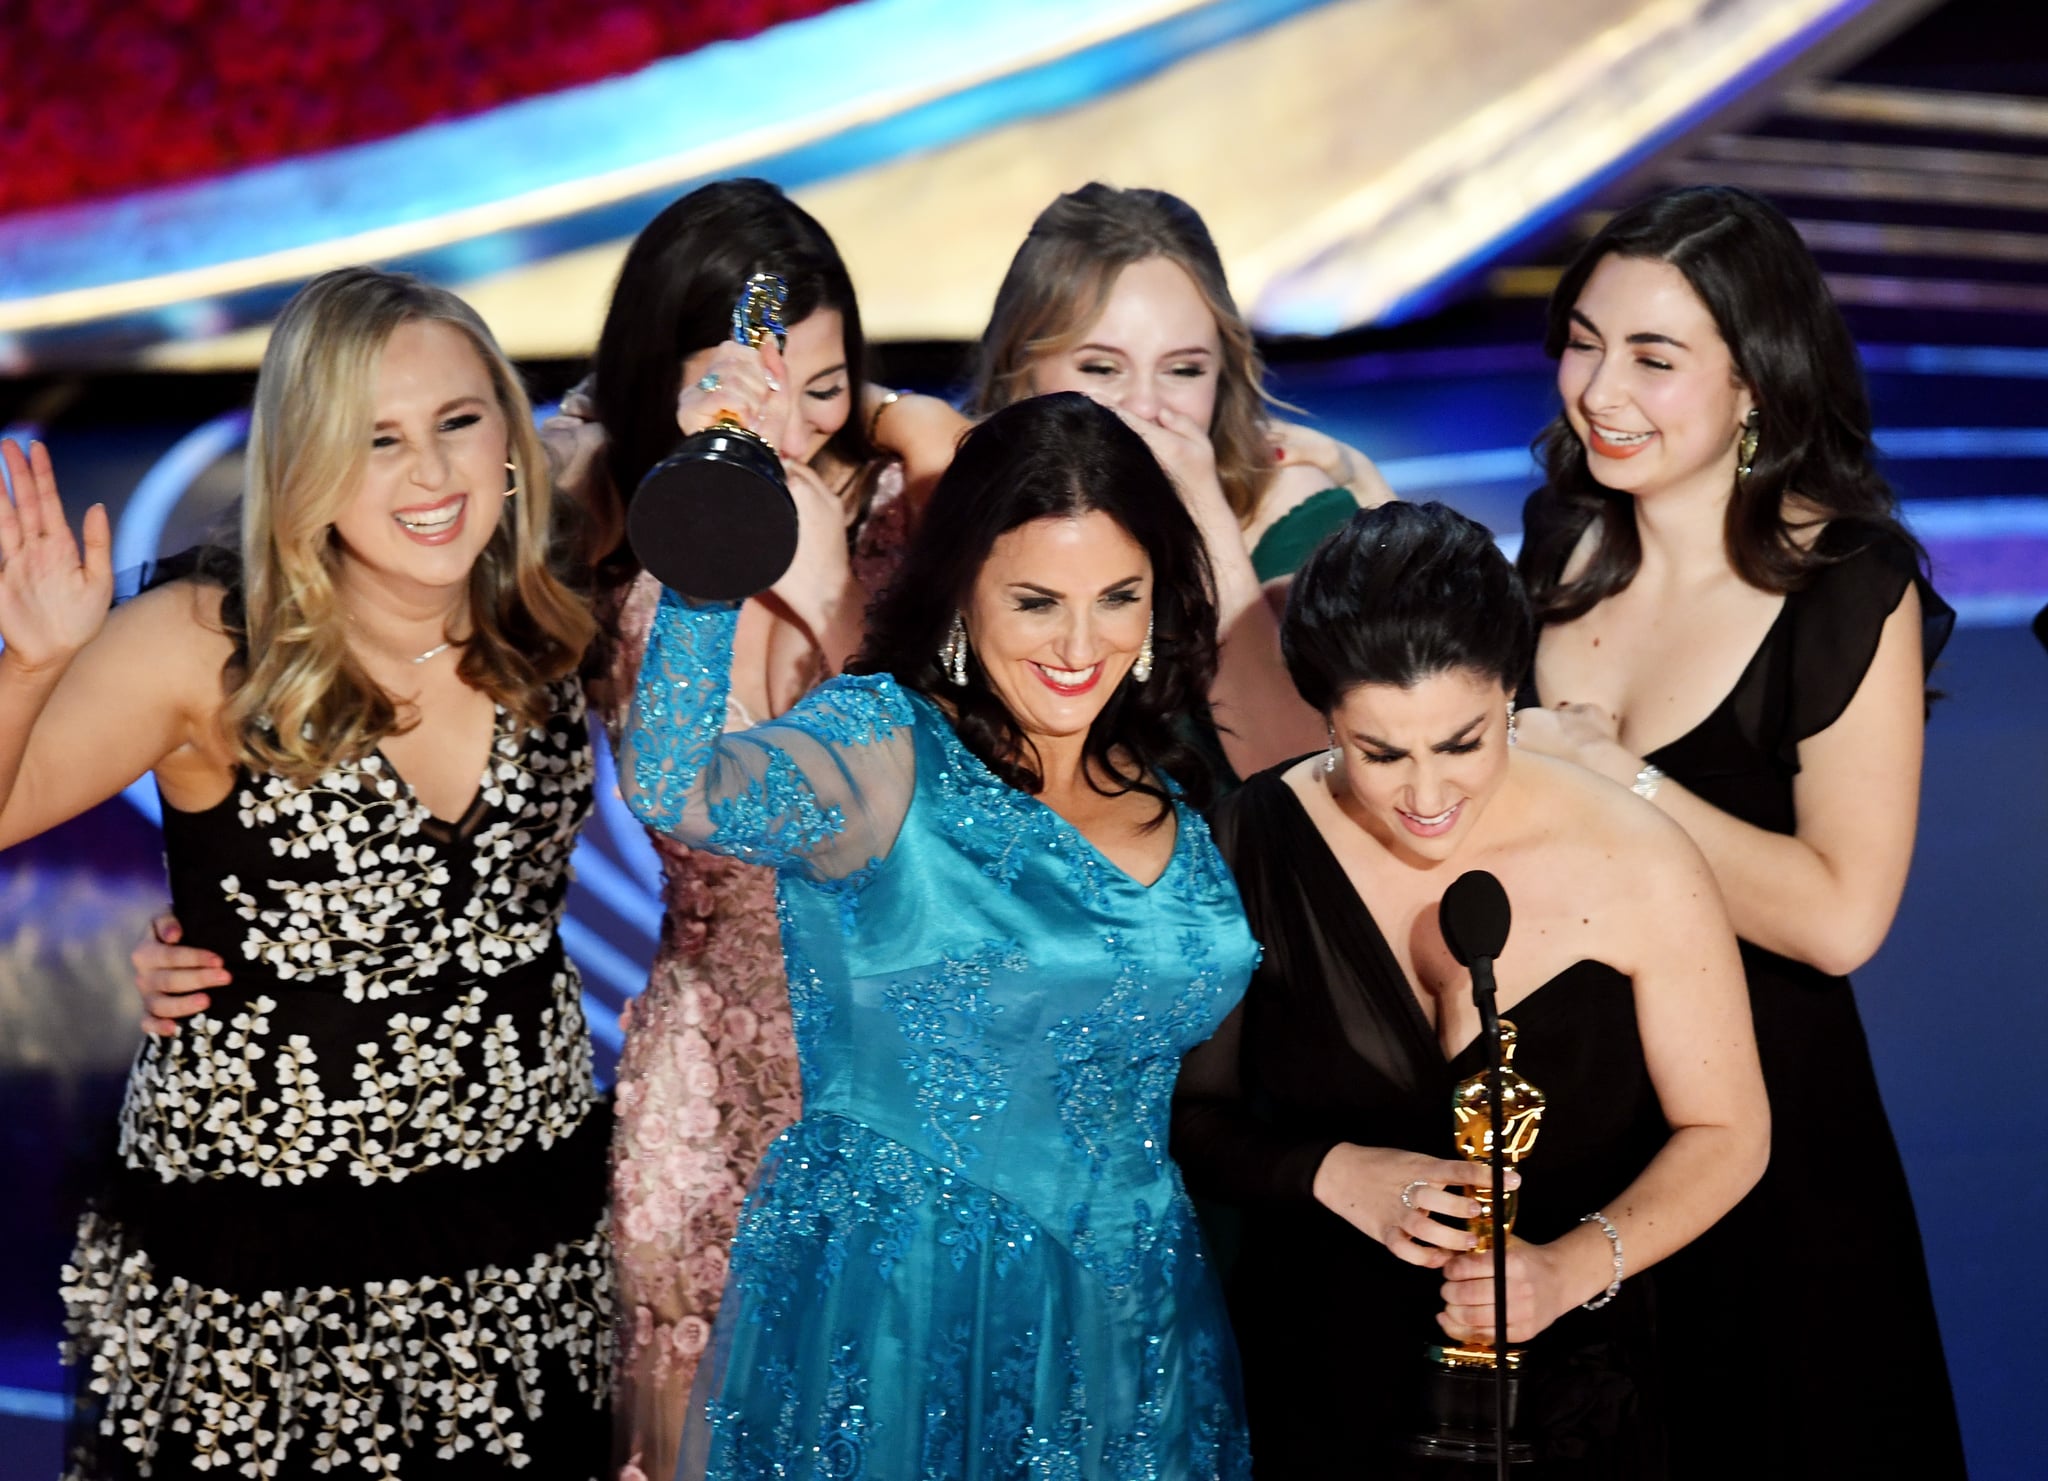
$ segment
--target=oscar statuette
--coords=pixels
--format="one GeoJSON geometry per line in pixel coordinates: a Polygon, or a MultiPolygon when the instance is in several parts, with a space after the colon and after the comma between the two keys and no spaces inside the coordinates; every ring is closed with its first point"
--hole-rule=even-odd
{"type": "MultiPolygon", "coordinates": [[[[1490,1341],[1480,1339],[1464,1345],[1439,1345],[1428,1349],[1429,1367],[1424,1379],[1428,1428],[1410,1443],[1414,1455],[1475,1465],[1520,1464],[1534,1459],[1528,1444],[1510,1438],[1503,1458],[1496,1443],[1496,1352],[1490,1341]]],[[[1454,1135],[1458,1155],[1474,1165],[1474,1177],[1468,1192],[1482,1210],[1467,1226],[1476,1237],[1475,1252],[1490,1252],[1513,1231],[1518,1193],[1505,1190],[1496,1209],[1487,1167],[1494,1153],[1494,1122],[1488,1105],[1493,1071],[1479,1071],[1459,1083],[1453,1095],[1454,1135]]],[[[1514,1025],[1503,1018],[1499,1023],[1502,1061],[1499,1086],[1501,1147],[1506,1163],[1518,1166],[1533,1150],[1545,1104],[1544,1093],[1513,1068],[1516,1039],[1514,1025]]],[[[1499,1355],[1507,1370],[1507,1424],[1512,1432],[1522,1352],[1512,1346],[1499,1355]]]]}
{"type": "MultiPolygon", "coordinates": [[[[727,412],[708,428],[685,437],[672,453],[648,472],[631,499],[626,530],[634,557],[663,584],[696,601],[737,602],[769,588],[788,570],[798,545],[797,513],[774,445],[727,412]]],[[[757,273],[749,279],[733,312],[733,340],[758,348],[772,335],[779,349],[785,338],[786,283],[773,273],[757,273]]]]}

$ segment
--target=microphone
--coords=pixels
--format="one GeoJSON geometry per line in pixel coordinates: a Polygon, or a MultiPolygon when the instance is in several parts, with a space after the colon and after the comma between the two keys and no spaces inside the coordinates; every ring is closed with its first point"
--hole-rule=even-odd
{"type": "Polygon", "coordinates": [[[1511,908],[1506,892],[1494,875],[1479,869],[1462,874],[1446,891],[1440,903],[1439,922],[1441,933],[1458,964],[1474,971],[1475,987],[1483,970],[1489,992],[1492,986],[1491,965],[1504,947],[1511,926],[1511,908]]]}
{"type": "MultiPolygon", "coordinates": [[[[1490,1070],[1488,1100],[1492,1210],[1506,1209],[1505,1174],[1506,1168],[1501,1099],[1503,1058],[1500,1027],[1495,998],[1494,961],[1506,944],[1511,924],[1511,908],[1506,892],[1496,877],[1480,869],[1461,874],[1443,894],[1439,908],[1439,928],[1456,961],[1472,973],[1475,1005],[1481,1016],[1481,1033],[1487,1044],[1490,1070]]],[[[1495,1285],[1494,1370],[1495,1470],[1498,1481],[1507,1481],[1511,1438],[1506,1297],[1508,1240],[1496,1230],[1491,1249],[1495,1285]]]]}

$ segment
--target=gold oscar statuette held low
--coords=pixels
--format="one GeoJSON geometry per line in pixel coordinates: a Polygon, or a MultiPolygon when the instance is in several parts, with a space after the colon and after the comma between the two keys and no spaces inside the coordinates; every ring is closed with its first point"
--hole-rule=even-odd
{"type": "MultiPolygon", "coordinates": [[[[1430,1347],[1425,1399],[1431,1427],[1410,1445],[1414,1454],[1470,1463],[1491,1463],[1496,1459],[1492,1389],[1497,1356],[1490,1341],[1483,1337],[1461,1345],[1441,1345],[1430,1347]]],[[[1454,1143],[1459,1156],[1472,1164],[1475,1175],[1467,1191],[1482,1209],[1466,1226],[1476,1236],[1475,1252],[1489,1252],[1511,1234],[1517,1210],[1518,1192],[1504,1191],[1502,1207],[1495,1210],[1489,1165],[1493,1154],[1495,1131],[1489,1109],[1490,1070],[1482,1070],[1460,1082],[1453,1093],[1454,1143]]],[[[1536,1143],[1546,1096],[1513,1066],[1517,1041],[1515,1026],[1504,1018],[1500,1024],[1502,1063],[1500,1088],[1501,1142],[1506,1162],[1516,1167],[1529,1157],[1536,1143]]],[[[1517,1464],[1534,1458],[1526,1442],[1510,1441],[1508,1459],[1517,1464]]],[[[1500,1356],[1512,1374],[1523,1361],[1520,1349],[1510,1348],[1500,1356]]],[[[1514,1402],[1514,1378],[1510,1376],[1510,1407],[1514,1402]]]]}

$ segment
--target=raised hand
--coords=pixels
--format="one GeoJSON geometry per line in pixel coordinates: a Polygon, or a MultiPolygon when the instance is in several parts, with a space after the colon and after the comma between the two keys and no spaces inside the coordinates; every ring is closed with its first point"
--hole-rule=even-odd
{"type": "Polygon", "coordinates": [[[591,469],[604,452],[607,440],[605,430],[598,420],[589,377],[562,396],[557,414],[540,424],[539,433],[555,488],[575,500],[587,499],[586,483],[591,469]]]}
{"type": "Polygon", "coordinates": [[[695,377],[686,369],[677,404],[677,426],[686,436],[707,429],[726,416],[778,446],[785,438],[793,401],[788,389],[787,365],[771,339],[758,349],[732,340],[714,348],[708,361],[693,365],[695,377]]]}
{"type": "Polygon", "coordinates": [[[1156,420],[1136,416],[1120,407],[1111,408],[1143,438],[1172,479],[1200,524],[1212,504],[1227,511],[1216,469],[1214,445],[1207,429],[1173,408],[1161,406],[1156,420]]]}
{"type": "Polygon", "coordinates": [[[11,496],[0,498],[0,641],[6,645],[3,661],[25,674],[60,669],[101,630],[112,597],[111,536],[106,510],[97,503],[87,511],[82,525],[83,553],[65,518],[48,450],[41,442],[32,442],[26,453],[10,439],[0,445],[11,496]]]}

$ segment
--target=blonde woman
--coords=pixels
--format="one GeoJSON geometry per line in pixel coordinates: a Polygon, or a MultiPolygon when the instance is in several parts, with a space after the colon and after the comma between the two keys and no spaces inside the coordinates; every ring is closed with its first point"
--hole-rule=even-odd
{"type": "Polygon", "coordinates": [[[257,389],[239,558],[155,588],[110,615],[106,516],[87,512],[83,558],[64,519],[47,450],[4,448],[14,493],[0,520],[0,847],[34,836],[153,771],[164,800],[167,867],[185,937],[237,963],[233,980],[175,1036],[146,1040],[130,1076],[115,1179],[83,1224],[63,1292],[83,1396],[73,1474],[102,1478],[232,1466],[245,1474],[300,1475],[359,1466],[385,1475],[488,1474],[522,1465],[545,1477],[598,1477],[606,1462],[610,1276],[603,1230],[607,1121],[594,1101],[576,977],[555,936],[573,837],[589,805],[591,758],[576,667],[593,633],[590,615],[547,568],[550,491],[526,396],[480,319],[454,296],[401,276],[354,268],[317,278],[286,308],[267,349],[257,389]]]}
{"type": "Polygon", "coordinates": [[[1215,244],[1195,209],[1168,192],[1090,184],[1058,198],[1040,214],[1011,263],[981,342],[971,409],[982,416],[1024,397],[1077,390],[1118,410],[1173,476],[1208,548],[1218,584],[1221,652],[1214,700],[1228,758],[1242,775],[1323,743],[1323,723],[1300,703],[1278,658],[1277,610],[1260,600],[1262,585],[1284,583],[1323,538],[1344,524],[1358,507],[1378,505],[1394,496],[1373,465],[1355,450],[1315,432],[1275,420],[1251,330],[1234,303],[1215,244]]]}

